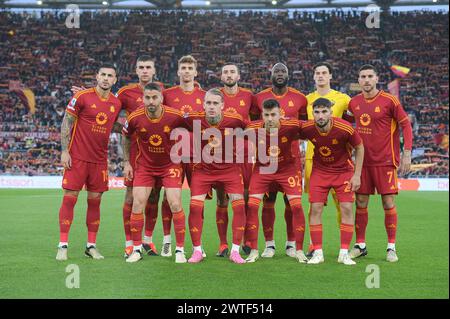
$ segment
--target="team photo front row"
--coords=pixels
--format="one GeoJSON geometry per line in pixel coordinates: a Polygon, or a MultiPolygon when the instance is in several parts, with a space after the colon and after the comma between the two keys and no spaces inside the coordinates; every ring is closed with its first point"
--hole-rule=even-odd
{"type": "Polygon", "coordinates": [[[355,258],[367,255],[365,236],[368,219],[369,195],[380,194],[384,211],[387,239],[386,261],[398,262],[396,248],[397,212],[393,197],[398,194],[397,169],[403,174],[409,171],[411,161],[412,131],[408,116],[397,98],[377,88],[378,76],[374,66],[366,65],[360,67],[358,81],[362,92],[351,99],[346,95],[330,89],[331,66],[323,62],[313,67],[317,91],[307,96],[287,86],[288,70],[284,64],[278,62],[271,70],[272,88],[253,95],[249,90],[238,88],[239,70],[236,64],[226,64],[222,69],[223,88],[214,88],[204,92],[195,81],[197,63],[192,56],[182,57],[179,62],[180,85],[165,90],[161,83],[153,81],[155,61],[145,56],[139,58],[136,65],[139,84],[125,86],[115,95],[110,92],[117,79],[116,68],[106,63],[98,69],[95,88],[78,88],[67,107],[61,128],[62,163],[64,167],[62,204],[59,213],[60,239],[56,259],[62,261],[68,260],[68,239],[78,195],[84,186],[87,191],[87,209],[86,222],[88,234],[85,256],[95,259],[103,259],[95,243],[100,223],[100,206],[102,194],[108,190],[108,146],[110,133],[122,133],[123,171],[127,188],[123,209],[123,222],[125,234],[125,260],[129,263],[138,262],[145,255],[159,255],[152,239],[162,187],[163,244],[160,256],[172,257],[171,236],[172,220],[176,240],[175,263],[200,263],[206,256],[202,243],[205,200],[211,199],[213,188],[217,197],[216,220],[220,241],[218,257],[228,257],[235,264],[252,263],[262,258],[272,258],[276,252],[273,234],[276,194],[280,192],[284,194],[287,237],[285,253],[299,263],[316,264],[325,262],[322,244],[322,214],[330,192],[336,205],[340,230],[340,248],[337,261],[345,265],[356,265],[355,258]],[[301,199],[303,190],[308,193],[309,204],[308,219],[310,248],[303,252],[306,221],[301,199]],[[185,178],[190,190],[190,202],[187,220],[182,205],[182,189],[185,178]],[[299,140],[308,140],[305,164],[304,190],[299,140]],[[228,246],[227,238],[229,201],[232,208],[232,246],[228,246]],[[185,251],[186,222],[194,250],[188,260],[185,251]],[[260,254],[258,248],[261,217],[266,249],[260,254]],[[124,126],[117,121],[122,108],[128,113],[124,126]],[[404,137],[403,154],[400,160],[400,127],[404,137]],[[349,251],[355,229],[356,235],[355,246],[349,251]],[[352,209],[356,201],[356,214],[352,209]]]}

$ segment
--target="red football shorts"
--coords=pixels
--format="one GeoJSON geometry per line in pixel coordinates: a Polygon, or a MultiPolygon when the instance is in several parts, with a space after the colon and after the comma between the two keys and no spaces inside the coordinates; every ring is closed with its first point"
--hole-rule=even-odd
{"type": "Polygon", "coordinates": [[[209,194],[213,188],[223,188],[226,194],[244,194],[244,189],[243,178],[240,169],[240,165],[235,165],[230,168],[218,171],[212,172],[205,170],[201,168],[197,168],[193,171],[191,183],[190,187],[191,191],[191,196],[196,196],[205,194],[209,194]]]}
{"type": "Polygon", "coordinates": [[[375,194],[375,188],[377,193],[383,195],[394,194],[398,194],[398,183],[397,168],[394,166],[363,166],[361,176],[361,188],[355,193],[368,195],[375,194]]]}
{"type": "Polygon", "coordinates": [[[338,173],[332,173],[317,169],[313,168],[310,176],[309,189],[309,203],[326,203],[330,189],[334,189],[336,193],[339,202],[354,202],[355,198],[355,194],[351,190],[349,182],[355,172],[351,172],[353,171],[338,173]]]}
{"type": "Polygon", "coordinates": [[[171,164],[166,166],[158,167],[146,167],[139,164],[134,174],[133,187],[161,187],[159,182],[160,180],[163,187],[167,188],[181,188],[183,182],[182,178],[183,174],[183,170],[180,164],[171,164]]]}
{"type": "Polygon", "coordinates": [[[67,190],[80,191],[86,184],[86,191],[101,193],[108,190],[108,166],[106,161],[103,163],[91,163],[76,159],[72,157],[72,165],[71,170],[65,169],[64,172],[62,184],[62,188],[67,190]]]}
{"type": "MultiPolygon", "coordinates": [[[[283,192],[283,190],[280,184],[278,183],[272,183],[269,188],[269,193],[276,192],[283,192]]],[[[300,157],[296,157],[293,165],[296,169],[300,170],[300,172],[302,171],[301,160],[301,158],[300,157]]]]}
{"type": "Polygon", "coordinates": [[[261,174],[260,170],[260,166],[255,166],[253,172],[250,183],[249,194],[264,194],[270,191],[274,190],[283,192],[287,195],[302,195],[302,177],[300,168],[295,165],[288,165],[286,166],[280,166],[277,172],[273,174],[261,174]]]}

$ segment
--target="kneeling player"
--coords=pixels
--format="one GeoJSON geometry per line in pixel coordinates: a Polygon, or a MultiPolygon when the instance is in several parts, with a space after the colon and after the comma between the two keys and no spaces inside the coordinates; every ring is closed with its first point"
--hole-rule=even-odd
{"type": "Polygon", "coordinates": [[[185,217],[181,203],[182,171],[181,165],[172,163],[170,155],[171,146],[170,133],[173,128],[182,127],[185,122],[181,112],[162,105],[163,98],[159,84],[150,83],[144,87],[144,102],[145,106],[130,114],[123,130],[125,137],[123,141],[124,157],[124,174],[126,178],[133,178],[133,204],[130,222],[133,244],[133,252],[126,261],[132,263],[142,259],[142,231],[144,222],[143,212],[150,194],[159,178],[162,182],[170,208],[172,213],[177,244],[175,258],[176,263],[186,263],[186,258],[184,253],[185,217]],[[135,132],[137,136],[140,154],[137,158],[134,173],[129,161],[131,140],[129,139],[135,132]]]}
{"type": "Polygon", "coordinates": [[[327,201],[329,190],[334,189],[336,193],[342,214],[340,226],[341,248],[339,253],[338,262],[347,265],[355,265],[354,261],[349,257],[348,250],[353,234],[353,215],[352,208],[355,197],[354,192],[360,187],[360,179],[364,153],[364,149],[361,138],[348,122],[332,116],[331,108],[332,104],[328,99],[320,98],[313,103],[313,120],[302,123],[300,131],[300,137],[311,141],[314,146],[313,166],[310,179],[309,200],[311,204],[310,229],[314,252],[307,264],[318,264],[324,262],[322,247],[322,214],[324,205],[327,201]],[[355,156],[356,162],[354,167],[351,158],[351,147],[355,148],[355,156]]]}
{"type": "Polygon", "coordinates": [[[251,250],[246,262],[254,262],[259,258],[258,245],[258,235],[259,221],[258,214],[260,203],[264,196],[269,191],[271,183],[276,183],[287,196],[292,212],[292,220],[296,244],[295,258],[302,263],[306,263],[307,259],[303,251],[303,245],[305,226],[305,218],[301,203],[302,186],[301,167],[295,166],[296,160],[292,150],[291,144],[299,138],[299,130],[300,122],[296,119],[280,119],[280,106],[277,100],[273,99],[268,99],[263,102],[262,121],[252,122],[247,128],[257,130],[257,148],[264,147],[269,160],[268,164],[263,163],[258,156],[250,182],[247,221],[246,227],[251,250]],[[267,141],[271,138],[271,135],[277,138],[277,145],[268,145],[267,141]],[[270,174],[263,169],[269,169],[269,165],[277,165],[274,172],[270,174]],[[265,136],[259,136],[262,128],[265,136]]]}

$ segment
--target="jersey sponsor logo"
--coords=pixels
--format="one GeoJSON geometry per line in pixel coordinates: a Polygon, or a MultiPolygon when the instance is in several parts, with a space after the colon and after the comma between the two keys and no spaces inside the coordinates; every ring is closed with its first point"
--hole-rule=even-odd
{"type": "Polygon", "coordinates": [[[332,141],[332,144],[335,145],[339,144],[338,140],[334,138],[332,141]]]}
{"type": "Polygon", "coordinates": [[[319,148],[319,152],[322,156],[327,157],[331,155],[331,149],[329,147],[325,146],[322,146],[319,148]]]}
{"type": "Polygon", "coordinates": [[[374,112],[378,112],[377,113],[381,112],[380,109],[380,108],[381,107],[377,106],[376,105],[375,110],[374,112]]]}
{"type": "Polygon", "coordinates": [[[202,102],[200,98],[199,98],[196,99],[196,104],[200,104],[201,106],[202,102]]]}
{"type": "Polygon", "coordinates": [[[277,146],[270,146],[268,149],[268,155],[272,157],[279,157],[277,156],[281,153],[281,149],[277,146]]]}
{"type": "Polygon", "coordinates": [[[90,107],[90,108],[95,109],[97,108],[96,104],[92,104],[90,107]]]}
{"type": "Polygon", "coordinates": [[[156,147],[162,144],[162,138],[161,136],[157,134],[154,134],[150,136],[149,141],[149,142],[151,145],[156,147]]]}
{"type": "Polygon", "coordinates": [[[189,113],[193,111],[193,108],[189,105],[184,105],[180,108],[181,112],[185,113],[189,113]]]}
{"type": "Polygon", "coordinates": [[[99,112],[96,117],[96,121],[98,125],[102,125],[107,124],[105,123],[109,120],[108,119],[107,115],[103,112],[99,112]]]}
{"type": "Polygon", "coordinates": [[[361,125],[366,126],[368,126],[371,122],[371,118],[369,114],[365,113],[360,116],[360,121],[361,125]]]}
{"type": "Polygon", "coordinates": [[[230,107],[226,109],[226,112],[237,114],[238,113],[236,109],[232,107],[230,107]]]}
{"type": "Polygon", "coordinates": [[[292,100],[289,100],[288,105],[290,107],[294,107],[294,104],[292,100]]]}
{"type": "Polygon", "coordinates": [[[244,100],[240,100],[240,106],[245,106],[246,105],[244,100]]]}
{"type": "Polygon", "coordinates": [[[111,105],[110,107],[110,111],[111,113],[115,113],[115,109],[114,105],[111,105]]]}

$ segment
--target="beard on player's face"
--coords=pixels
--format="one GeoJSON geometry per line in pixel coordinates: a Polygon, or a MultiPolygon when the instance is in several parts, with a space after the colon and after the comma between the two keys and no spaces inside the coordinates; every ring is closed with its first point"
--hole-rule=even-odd
{"type": "Polygon", "coordinates": [[[232,81],[225,80],[227,81],[222,81],[222,82],[225,86],[230,87],[230,88],[235,86],[237,82],[235,81],[230,80],[232,81]]]}
{"type": "Polygon", "coordinates": [[[283,88],[287,86],[288,80],[287,78],[278,78],[272,77],[272,83],[275,87],[279,88],[283,88]]]}
{"type": "Polygon", "coordinates": [[[323,119],[318,120],[316,121],[316,125],[320,128],[322,128],[326,126],[327,126],[328,122],[329,124],[329,119],[325,120],[323,119]]]}

